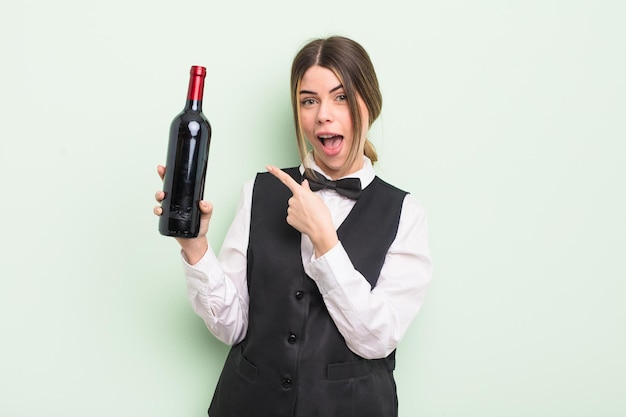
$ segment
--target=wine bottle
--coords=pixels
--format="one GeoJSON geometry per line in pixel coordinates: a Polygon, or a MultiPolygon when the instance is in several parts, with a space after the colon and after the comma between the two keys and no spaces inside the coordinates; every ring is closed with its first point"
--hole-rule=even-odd
{"type": "Polygon", "coordinates": [[[206,68],[201,66],[191,66],[187,98],[184,110],[174,118],[171,124],[170,129],[166,163],[166,170],[163,189],[165,196],[161,204],[163,210],[159,220],[159,231],[162,235],[187,238],[198,237],[200,225],[200,215],[199,202],[203,197],[211,134],[211,126],[202,111],[202,103],[206,68]]]}

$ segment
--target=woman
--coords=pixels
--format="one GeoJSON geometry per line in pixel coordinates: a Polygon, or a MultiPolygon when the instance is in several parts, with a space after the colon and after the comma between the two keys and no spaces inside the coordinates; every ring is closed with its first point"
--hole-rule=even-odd
{"type": "MultiPolygon", "coordinates": [[[[394,377],[395,350],[422,303],[432,272],[424,209],[413,197],[377,178],[371,165],[378,157],[366,133],[381,111],[382,100],[374,68],[366,51],[356,41],[336,36],[310,42],[297,53],[292,66],[291,87],[296,134],[302,166],[283,170],[270,166],[246,185],[233,223],[226,236],[218,259],[209,245],[206,236],[213,205],[204,201],[200,203],[203,214],[200,237],[180,240],[190,302],[215,336],[231,347],[208,412],[213,417],[319,416],[324,417],[390,417],[399,415],[394,377]]],[[[157,202],[163,200],[163,192],[156,193],[157,202]]],[[[162,178],[166,168],[158,166],[162,178]]]]}

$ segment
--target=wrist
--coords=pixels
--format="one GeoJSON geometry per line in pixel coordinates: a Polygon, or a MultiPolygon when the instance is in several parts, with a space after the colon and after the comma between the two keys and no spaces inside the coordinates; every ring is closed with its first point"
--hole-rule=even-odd
{"type": "Polygon", "coordinates": [[[335,247],[339,242],[338,236],[334,230],[333,233],[325,235],[313,242],[314,249],[315,253],[315,257],[318,258],[322,256],[335,247]]]}
{"type": "Polygon", "coordinates": [[[198,262],[204,256],[208,249],[208,241],[206,236],[201,237],[188,239],[176,239],[181,247],[184,256],[187,262],[192,265],[198,262]]]}

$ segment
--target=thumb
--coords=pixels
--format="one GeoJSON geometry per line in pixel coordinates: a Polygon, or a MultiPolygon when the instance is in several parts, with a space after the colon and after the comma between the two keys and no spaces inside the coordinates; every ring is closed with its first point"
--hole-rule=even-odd
{"type": "Polygon", "coordinates": [[[304,179],[301,184],[302,188],[308,191],[312,191],[310,187],[309,183],[307,179],[304,179]]]}

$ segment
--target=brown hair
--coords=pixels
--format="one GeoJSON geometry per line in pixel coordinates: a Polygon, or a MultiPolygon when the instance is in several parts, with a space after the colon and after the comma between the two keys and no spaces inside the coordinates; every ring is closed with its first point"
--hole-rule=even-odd
{"type": "MultiPolygon", "coordinates": [[[[363,129],[368,129],[380,114],[382,107],[382,97],[374,67],[366,50],[358,43],[348,38],[340,36],[331,36],[310,41],[298,52],[293,61],[291,72],[291,94],[296,132],[296,137],[301,160],[304,161],[307,151],[306,142],[300,122],[300,108],[299,93],[301,80],[308,69],[313,66],[318,66],[329,69],[335,74],[342,84],[346,93],[354,132],[353,146],[346,162],[345,169],[353,164],[361,155],[359,154],[361,133],[363,129]],[[357,95],[361,97],[365,104],[369,114],[368,127],[361,126],[361,116],[357,101],[357,95]]],[[[374,163],[378,159],[376,151],[372,143],[366,137],[364,145],[364,154],[374,163]]]]}

